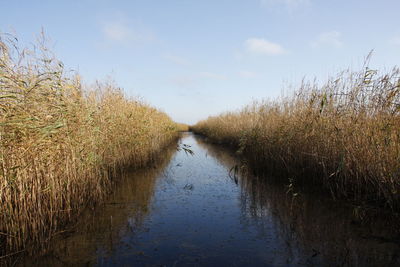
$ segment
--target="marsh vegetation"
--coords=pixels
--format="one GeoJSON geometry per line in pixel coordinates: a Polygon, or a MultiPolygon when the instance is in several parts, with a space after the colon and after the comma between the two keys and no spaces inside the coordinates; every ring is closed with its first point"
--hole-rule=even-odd
{"type": "Polygon", "coordinates": [[[112,80],[86,85],[77,73],[66,71],[62,63],[40,42],[30,49],[21,48],[14,36],[2,35],[0,42],[0,263],[55,265],[62,259],[68,264],[125,264],[133,261],[139,264],[177,264],[198,263],[213,266],[231,261],[241,265],[289,264],[340,264],[399,263],[398,229],[394,229],[400,208],[400,70],[396,67],[385,73],[370,69],[367,64],[358,72],[347,70],[321,84],[304,81],[297,90],[275,101],[255,102],[238,111],[225,113],[200,122],[189,129],[208,137],[204,138],[188,133],[188,125],[173,122],[168,115],[138,99],[129,97],[112,80]],[[209,141],[231,145],[240,157],[222,147],[213,145],[209,141]],[[316,189],[312,194],[297,190],[302,187],[316,189]],[[330,231],[332,222],[342,227],[336,231],[330,231]],[[386,213],[379,213],[377,207],[383,207],[386,213]],[[277,185],[269,181],[284,181],[277,185]]]}
{"type": "Polygon", "coordinates": [[[136,99],[126,97],[122,89],[111,82],[98,82],[92,86],[83,85],[79,75],[66,71],[61,63],[40,43],[31,49],[23,49],[18,46],[18,40],[11,36],[5,35],[0,38],[0,215],[0,249],[2,257],[34,247],[38,249],[45,245],[47,241],[62,231],[67,223],[76,219],[83,210],[101,201],[109,190],[118,173],[123,167],[130,166],[138,167],[146,164],[164,147],[177,138],[178,126],[164,113],[136,99]]]}
{"type": "Polygon", "coordinates": [[[211,140],[235,146],[256,169],[286,173],[280,177],[290,177],[293,182],[303,182],[321,186],[329,197],[343,198],[366,205],[381,206],[398,211],[400,207],[400,73],[398,66],[385,73],[368,68],[367,64],[359,71],[346,70],[321,85],[314,82],[303,81],[297,90],[274,101],[262,101],[251,104],[239,111],[229,112],[209,118],[196,124],[191,130],[206,136],[211,140]]]}
{"type": "Polygon", "coordinates": [[[58,237],[44,257],[16,257],[17,266],[71,266],[80,265],[125,266],[189,266],[330,266],[398,266],[400,258],[399,230],[396,224],[378,215],[368,220],[362,219],[353,212],[352,206],[328,199],[322,194],[317,194],[296,186],[289,191],[289,184],[271,183],[271,176],[255,176],[250,168],[235,172],[229,170],[242,163],[232,149],[210,143],[204,137],[183,132],[181,142],[189,146],[195,154],[189,155],[182,150],[177,151],[173,146],[166,150],[165,156],[152,167],[128,173],[114,189],[101,206],[81,217],[75,230],[58,237]]]}

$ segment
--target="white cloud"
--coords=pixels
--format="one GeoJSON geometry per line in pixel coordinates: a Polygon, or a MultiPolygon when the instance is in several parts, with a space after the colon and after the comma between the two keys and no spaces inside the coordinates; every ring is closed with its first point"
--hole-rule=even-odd
{"type": "Polygon", "coordinates": [[[163,55],[163,58],[178,65],[186,66],[190,65],[188,60],[187,60],[184,58],[168,53],[167,53],[163,55]]]}
{"type": "Polygon", "coordinates": [[[173,85],[184,88],[194,87],[196,84],[196,80],[194,77],[187,75],[189,76],[178,76],[171,79],[170,81],[173,85]]]}
{"type": "Polygon", "coordinates": [[[292,10],[301,6],[308,5],[312,2],[309,0],[260,0],[261,5],[264,6],[277,6],[282,5],[289,9],[290,10],[292,10]]]}
{"type": "Polygon", "coordinates": [[[257,76],[258,75],[254,72],[249,71],[245,70],[241,70],[243,71],[239,71],[238,74],[240,77],[245,78],[253,78],[257,76]]]}
{"type": "Polygon", "coordinates": [[[208,72],[200,72],[196,75],[200,78],[207,78],[211,79],[224,80],[228,78],[224,75],[208,72]]]}
{"type": "Polygon", "coordinates": [[[390,40],[390,43],[394,45],[400,45],[400,36],[396,36],[390,40]]]}
{"type": "Polygon", "coordinates": [[[319,35],[315,41],[311,42],[311,46],[314,47],[326,46],[330,46],[334,47],[339,48],[343,46],[343,42],[341,40],[341,33],[337,31],[332,31],[328,32],[324,32],[319,35]]]}
{"type": "Polygon", "coordinates": [[[104,38],[109,42],[118,43],[122,43],[143,42],[150,41],[154,39],[152,34],[148,31],[141,25],[137,25],[133,26],[130,22],[122,17],[102,22],[102,28],[101,28],[104,38]]]}
{"type": "Polygon", "coordinates": [[[170,82],[174,85],[179,87],[188,88],[192,88],[198,86],[202,82],[206,80],[226,80],[227,78],[226,76],[221,74],[209,72],[199,72],[189,75],[185,75],[177,76],[171,79],[170,82]]]}
{"type": "Polygon", "coordinates": [[[120,22],[114,21],[116,22],[108,22],[104,24],[103,28],[103,32],[106,38],[113,41],[121,42],[129,39],[132,38],[133,34],[131,30],[130,30],[128,26],[120,22]]]}
{"type": "Polygon", "coordinates": [[[278,55],[283,54],[287,52],[282,46],[276,43],[271,42],[267,40],[258,38],[251,38],[247,40],[246,39],[245,44],[246,50],[253,53],[268,55],[278,55]]]}

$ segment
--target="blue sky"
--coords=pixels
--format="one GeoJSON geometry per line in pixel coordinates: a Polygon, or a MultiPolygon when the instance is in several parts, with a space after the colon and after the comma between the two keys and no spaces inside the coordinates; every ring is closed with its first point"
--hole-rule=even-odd
{"type": "Polygon", "coordinates": [[[374,49],[371,67],[388,69],[400,63],[400,0],[353,0],[329,0],[245,0],[115,1],[104,0],[56,1],[12,1],[0,0],[1,9],[0,32],[15,33],[24,44],[32,43],[43,28],[50,39],[51,48],[68,68],[79,71],[87,83],[110,76],[131,96],[140,96],[147,102],[165,111],[176,121],[190,123],[227,110],[235,110],[255,99],[278,97],[288,84],[296,86],[304,76],[321,81],[345,68],[359,68],[369,51],[374,49]]]}

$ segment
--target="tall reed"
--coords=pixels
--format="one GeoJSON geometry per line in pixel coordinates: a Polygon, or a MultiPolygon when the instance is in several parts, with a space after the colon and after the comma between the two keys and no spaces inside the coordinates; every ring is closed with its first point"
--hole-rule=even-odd
{"type": "Polygon", "coordinates": [[[82,84],[79,76],[66,73],[61,62],[55,59],[47,49],[40,45],[32,50],[20,49],[14,37],[2,36],[0,41],[0,254],[6,255],[27,248],[33,244],[40,248],[41,244],[63,230],[66,223],[76,218],[84,208],[100,201],[108,190],[118,169],[126,165],[141,166],[145,164],[165,146],[177,137],[177,125],[164,113],[138,100],[125,97],[123,91],[111,82],[98,83],[86,89],[82,84]]]}
{"type": "Polygon", "coordinates": [[[397,66],[383,75],[365,66],[358,72],[347,70],[332,78],[322,85],[312,82],[303,81],[299,88],[291,95],[284,96],[277,101],[264,101],[251,104],[240,111],[227,113],[203,120],[191,128],[196,132],[201,133],[216,141],[231,144],[238,148],[254,166],[266,170],[283,170],[297,181],[308,182],[321,185],[334,197],[342,197],[363,202],[367,204],[381,205],[399,210],[400,204],[400,71],[397,66]]]}

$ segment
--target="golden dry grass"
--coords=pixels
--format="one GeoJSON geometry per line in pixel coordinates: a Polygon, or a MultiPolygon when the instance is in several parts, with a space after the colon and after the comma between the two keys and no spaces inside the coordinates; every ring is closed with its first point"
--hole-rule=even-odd
{"type": "Polygon", "coordinates": [[[358,72],[344,71],[321,86],[313,82],[304,82],[292,95],[283,97],[276,101],[265,101],[252,104],[240,111],[227,113],[200,122],[191,128],[196,132],[203,134],[218,142],[226,143],[236,146],[254,166],[266,170],[284,171],[297,181],[308,182],[321,185],[334,197],[342,197],[353,200],[361,201],[365,204],[381,205],[395,209],[400,209],[400,71],[397,66],[383,75],[366,67],[358,72]]]}
{"type": "Polygon", "coordinates": [[[183,132],[189,131],[189,125],[181,123],[177,123],[178,131],[183,132]]]}
{"type": "Polygon", "coordinates": [[[85,89],[81,83],[78,75],[67,75],[61,62],[57,61],[45,48],[39,47],[36,51],[20,50],[15,39],[4,35],[0,41],[0,209],[0,256],[25,248],[33,243],[38,247],[62,230],[66,223],[76,218],[84,208],[100,201],[108,190],[117,170],[125,165],[141,166],[145,164],[165,146],[177,137],[177,126],[166,114],[139,101],[125,97],[121,89],[110,82],[100,83],[85,89]]]}

